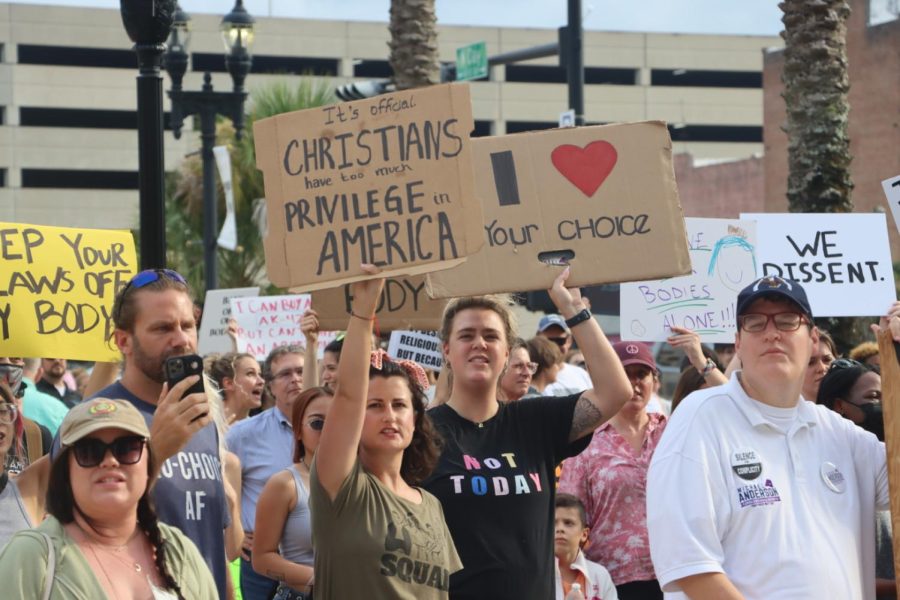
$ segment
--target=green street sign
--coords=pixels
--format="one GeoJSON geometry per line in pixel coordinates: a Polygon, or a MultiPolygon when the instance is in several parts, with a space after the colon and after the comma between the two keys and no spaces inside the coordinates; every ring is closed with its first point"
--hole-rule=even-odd
{"type": "Polygon", "coordinates": [[[456,67],[456,80],[461,81],[480,79],[488,76],[488,65],[486,45],[485,42],[479,42],[470,45],[458,48],[456,52],[457,56],[456,67]]]}

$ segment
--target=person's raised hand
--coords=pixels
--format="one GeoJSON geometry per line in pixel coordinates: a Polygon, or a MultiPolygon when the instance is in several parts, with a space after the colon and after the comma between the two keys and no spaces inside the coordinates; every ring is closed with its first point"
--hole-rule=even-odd
{"type": "MultiPolygon", "coordinates": [[[[351,284],[352,306],[352,314],[357,317],[367,320],[373,320],[375,316],[375,312],[379,301],[384,284],[384,277],[378,277],[355,282],[351,284]]],[[[363,271],[369,275],[379,275],[382,270],[374,265],[365,263],[361,265],[363,271]]]]}
{"type": "Polygon", "coordinates": [[[890,331],[892,338],[895,342],[900,342],[900,301],[895,301],[885,315],[881,317],[879,323],[871,325],[871,330],[876,336],[882,331],[890,331]]]}
{"type": "Polygon", "coordinates": [[[568,288],[564,285],[570,274],[570,267],[567,266],[556,278],[548,292],[550,297],[560,314],[565,319],[569,319],[577,314],[586,307],[579,288],[568,288]]]}
{"type": "Polygon", "coordinates": [[[195,393],[184,396],[185,392],[199,380],[200,375],[191,375],[168,390],[168,383],[164,384],[150,428],[155,466],[158,468],[166,460],[183,448],[194,434],[211,422],[209,401],[205,393],[195,393]]]}
{"type": "Polygon", "coordinates": [[[667,338],[667,342],[672,346],[683,350],[694,368],[698,370],[702,370],[706,364],[706,357],[703,352],[702,346],[699,335],[690,329],[676,326],[671,326],[672,335],[667,338]]]}
{"type": "Polygon", "coordinates": [[[317,344],[320,327],[319,326],[318,316],[315,310],[310,308],[302,315],[300,323],[300,328],[306,340],[307,344],[317,344]]]}

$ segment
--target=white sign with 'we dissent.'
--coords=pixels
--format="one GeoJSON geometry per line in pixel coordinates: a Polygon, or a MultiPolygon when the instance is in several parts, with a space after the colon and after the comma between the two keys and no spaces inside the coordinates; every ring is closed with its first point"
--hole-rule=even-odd
{"type": "Polygon", "coordinates": [[[782,214],[741,214],[741,219],[757,221],[757,258],[761,276],[774,275],[799,282],[807,293],[814,317],[872,316],[883,315],[896,299],[896,292],[885,215],[876,213],[868,214],[845,213],[835,214],[782,214]]]}

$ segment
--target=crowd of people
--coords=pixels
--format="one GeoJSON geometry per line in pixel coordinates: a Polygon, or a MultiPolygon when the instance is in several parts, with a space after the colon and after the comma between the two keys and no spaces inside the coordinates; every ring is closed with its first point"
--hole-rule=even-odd
{"type": "MultiPolygon", "coordinates": [[[[352,307],[345,333],[317,358],[318,318],[313,309],[301,317],[302,343],[278,347],[263,360],[238,352],[203,357],[203,372],[169,385],[166,359],[197,354],[197,311],[187,283],[177,272],[162,269],[140,272],[118,292],[112,313],[122,365],[97,363],[90,372],[70,370],[64,359],[0,358],[0,576],[6,594],[18,598],[183,598],[303,599],[410,598],[581,600],[835,598],[853,600],[895,595],[878,350],[868,339],[842,359],[830,335],[816,327],[806,294],[797,282],[766,276],[737,296],[734,355],[718,354],[690,330],[673,326],[668,344],[684,352],[683,369],[672,400],[660,397],[660,373],[650,345],[608,339],[577,290],[566,288],[567,268],[548,291],[558,313],[544,316],[530,340],[520,338],[508,297],[467,297],[450,300],[439,331],[445,363],[440,375],[387,355],[377,334],[375,311],[384,283],[376,267],[363,265],[370,278],[351,285],[352,307]]],[[[899,302],[872,329],[900,339],[899,302]]]]}

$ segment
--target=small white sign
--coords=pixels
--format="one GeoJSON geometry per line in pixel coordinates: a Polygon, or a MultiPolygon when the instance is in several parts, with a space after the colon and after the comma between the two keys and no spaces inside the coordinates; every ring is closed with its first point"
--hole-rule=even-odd
{"type": "Polygon", "coordinates": [[[900,175],[882,181],[883,189],[897,228],[900,232],[900,175]]]}
{"type": "Polygon", "coordinates": [[[398,359],[413,360],[425,368],[436,371],[441,369],[443,357],[441,339],[433,332],[406,331],[396,330],[391,333],[387,353],[393,358],[398,359]]]}
{"type": "Polygon", "coordinates": [[[702,341],[712,343],[733,343],[736,326],[735,304],[738,292],[756,278],[757,269],[755,256],[756,226],[755,222],[724,219],[685,218],[692,269],[691,275],[666,279],[624,283],[620,284],[621,336],[623,340],[661,341],[672,335],[671,326],[685,327],[700,335],[702,341]]]}
{"type": "MultiPolygon", "coordinates": [[[[243,297],[230,299],[231,312],[238,325],[238,352],[248,353],[263,361],[272,349],[287,344],[295,344],[305,347],[305,338],[300,328],[300,322],[304,312],[310,308],[311,298],[309,294],[243,297]]],[[[337,332],[319,332],[317,356],[321,358],[325,346],[336,338],[337,332]]]]}
{"type": "Polygon", "coordinates": [[[227,332],[227,322],[231,315],[231,308],[229,302],[231,298],[259,296],[259,287],[248,287],[246,288],[220,289],[209,290],[205,298],[198,340],[198,351],[202,356],[213,352],[225,353],[234,351],[233,343],[227,332]]]}
{"type": "Polygon", "coordinates": [[[215,146],[213,152],[224,191],[226,204],[226,216],[217,243],[221,247],[235,251],[238,245],[235,207],[232,180],[231,161],[227,146],[215,146]]]}
{"type": "Polygon", "coordinates": [[[877,213],[838,213],[820,214],[798,213],[783,214],[760,213],[740,215],[742,219],[757,221],[757,257],[761,276],[776,275],[801,283],[808,296],[814,317],[870,316],[883,315],[896,299],[892,262],[885,215],[877,213]]]}
{"type": "Polygon", "coordinates": [[[568,110],[560,113],[559,116],[559,127],[562,128],[571,127],[575,127],[575,112],[573,108],[568,110]]]}

